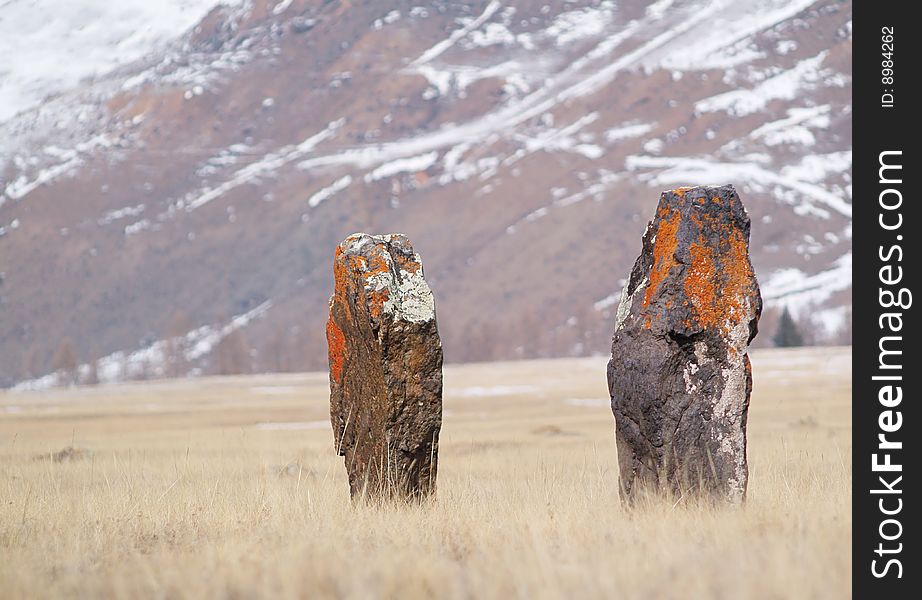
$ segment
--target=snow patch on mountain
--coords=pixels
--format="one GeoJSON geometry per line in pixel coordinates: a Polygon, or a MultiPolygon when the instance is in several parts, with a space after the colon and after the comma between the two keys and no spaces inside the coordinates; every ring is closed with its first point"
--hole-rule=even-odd
{"type": "Polygon", "coordinates": [[[424,171],[433,165],[438,158],[438,152],[434,151],[416,156],[398,159],[383,164],[364,176],[365,182],[368,183],[372,182],[406,172],[413,172],[424,171]]]}
{"type": "Polygon", "coordinates": [[[761,286],[762,296],[768,307],[788,306],[791,310],[795,310],[800,306],[819,304],[828,299],[835,293],[850,288],[852,284],[852,253],[848,252],[835,261],[832,268],[810,276],[797,268],[779,269],[771,274],[761,286]]]}
{"type": "Polygon", "coordinates": [[[794,66],[762,81],[751,89],[742,89],[730,91],[698,101],[695,105],[696,112],[703,113],[724,111],[734,117],[742,117],[764,109],[771,100],[793,100],[802,89],[809,89],[822,81],[826,85],[835,81],[829,77],[830,73],[821,68],[828,52],[824,51],[811,58],[805,59],[794,66]]]}
{"type": "Polygon", "coordinates": [[[323,188],[312,195],[308,200],[308,207],[314,208],[348,187],[352,183],[353,179],[350,175],[346,175],[334,181],[330,186],[323,188]]]}
{"type": "MultiPolygon", "coordinates": [[[[8,0],[0,5],[0,100],[0,123],[41,103],[45,98],[75,87],[83,80],[102,76],[153,52],[190,29],[212,8],[222,0],[123,0],[116,2],[104,0],[8,0]]],[[[235,0],[222,1],[233,4],[235,0]]]]}
{"type": "Polygon", "coordinates": [[[272,152],[236,171],[232,177],[216,187],[203,189],[183,201],[181,207],[188,211],[192,211],[201,207],[215,199],[240,186],[257,181],[261,177],[271,176],[284,166],[309,154],[322,142],[334,136],[336,132],[345,121],[341,119],[328,124],[326,128],[315,134],[310,136],[297,145],[283,147],[276,152],[272,152]]]}
{"type": "Polygon", "coordinates": [[[411,67],[417,67],[428,63],[440,56],[468,34],[475,30],[492,17],[501,6],[501,3],[496,0],[491,0],[482,13],[477,17],[468,21],[460,28],[452,32],[448,38],[437,43],[425,51],[415,60],[411,63],[411,67]]]}
{"type": "MultiPolygon", "coordinates": [[[[716,9],[717,15],[705,23],[697,23],[684,38],[678,39],[649,55],[645,61],[646,65],[657,65],[668,69],[691,70],[702,70],[726,68],[755,59],[764,55],[748,47],[748,38],[794,16],[810,7],[817,0],[723,0],[711,3],[710,9],[716,9]],[[696,40],[692,45],[686,42],[690,39],[696,40]]],[[[697,3],[690,3],[682,8],[692,13],[701,9],[697,3]]]]}
{"type": "Polygon", "coordinates": [[[649,132],[654,128],[655,124],[651,123],[625,123],[607,130],[604,135],[607,142],[611,143],[618,142],[628,139],[642,136],[649,132]]]}
{"type": "Polygon", "coordinates": [[[602,34],[613,20],[613,11],[616,3],[609,1],[604,1],[597,7],[588,7],[577,10],[565,12],[557,16],[549,27],[542,34],[552,38],[557,46],[564,46],[579,40],[596,36],[602,34]]]}
{"type": "Polygon", "coordinates": [[[830,123],[830,105],[826,104],[813,107],[791,108],[787,110],[788,117],[767,123],[752,131],[750,137],[770,146],[776,146],[786,144],[806,146],[815,145],[816,139],[812,129],[822,129],[828,127],[830,123]]]}
{"type": "Polygon", "coordinates": [[[590,198],[598,203],[605,199],[605,192],[611,189],[613,185],[622,179],[623,174],[600,169],[596,181],[590,183],[588,179],[584,183],[583,189],[571,194],[567,193],[563,188],[556,188],[550,191],[553,198],[552,202],[529,213],[511,225],[507,226],[505,231],[507,235],[515,234],[522,225],[536,221],[550,214],[552,210],[568,207],[590,198]]]}
{"type": "MultiPolygon", "coordinates": [[[[178,338],[158,340],[142,348],[132,352],[118,351],[101,358],[93,365],[88,363],[80,365],[76,371],[81,380],[89,376],[94,366],[100,383],[111,383],[144,377],[165,377],[170,346],[180,349],[186,361],[193,362],[205,357],[225,338],[233,332],[246,326],[253,320],[265,315],[272,306],[271,301],[266,301],[249,311],[235,316],[227,323],[221,326],[204,326],[193,330],[178,338]]],[[[56,371],[35,379],[20,382],[11,389],[15,392],[38,391],[66,384],[66,374],[60,371],[56,371]]]]}
{"type": "MultiPolygon", "coordinates": [[[[106,149],[112,147],[112,142],[105,134],[100,134],[71,148],[64,149],[53,146],[46,147],[43,154],[46,160],[51,161],[50,165],[36,170],[30,174],[32,165],[27,161],[17,160],[18,156],[14,157],[14,161],[21,170],[21,174],[13,181],[7,184],[0,192],[0,207],[8,200],[19,201],[40,187],[72,173],[84,162],[86,156],[100,149],[106,149]]],[[[37,157],[33,162],[40,162],[37,157]]]]}
{"type": "Polygon", "coordinates": [[[784,199],[799,203],[800,210],[822,218],[829,218],[829,211],[815,205],[819,203],[846,217],[852,217],[852,205],[841,195],[827,190],[823,185],[796,178],[806,172],[814,173],[819,169],[832,170],[844,168],[846,157],[850,166],[851,152],[828,156],[825,164],[822,157],[816,157],[822,166],[802,167],[801,172],[787,173],[783,170],[780,174],[766,168],[754,162],[720,162],[702,158],[680,157],[655,157],[639,155],[628,156],[625,162],[626,168],[631,171],[650,170],[639,175],[641,179],[654,184],[722,184],[734,182],[745,182],[773,192],[778,188],[790,190],[797,193],[792,196],[780,196],[784,199]]]}
{"type": "Polygon", "coordinates": [[[109,211],[97,220],[97,225],[104,226],[114,222],[129,217],[139,216],[145,210],[145,206],[143,203],[135,206],[129,206],[109,211]]]}

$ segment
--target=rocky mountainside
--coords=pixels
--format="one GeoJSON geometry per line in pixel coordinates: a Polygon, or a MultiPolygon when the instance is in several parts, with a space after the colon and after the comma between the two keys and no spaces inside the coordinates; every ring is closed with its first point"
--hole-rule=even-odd
{"type": "Polygon", "coordinates": [[[851,3],[820,0],[609,1],[271,0],[171,0],[149,9],[111,13],[65,12],[58,2],[0,1],[0,31],[16,36],[25,13],[34,27],[17,39],[57,51],[20,54],[48,59],[0,70],[0,304],[0,384],[46,385],[78,370],[83,378],[111,379],[204,372],[319,368],[326,364],[324,325],[333,284],[333,250],[350,232],[405,232],[425,261],[447,361],[604,353],[610,344],[615,305],[661,190],[687,184],[734,184],[752,218],[752,258],[768,309],[788,305],[828,340],[848,330],[851,299],[851,3]]]}

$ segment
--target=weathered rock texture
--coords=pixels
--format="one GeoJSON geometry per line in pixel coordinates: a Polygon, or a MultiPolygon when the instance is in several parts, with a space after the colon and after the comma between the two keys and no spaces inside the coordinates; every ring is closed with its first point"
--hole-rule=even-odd
{"type": "Polygon", "coordinates": [[[608,372],[608,382],[614,416],[623,500],[630,502],[641,488],[681,495],[698,492],[735,503],[744,501],[748,475],[746,452],[746,426],[752,379],[747,347],[756,334],[762,306],[759,288],[749,257],[750,221],[736,191],[729,186],[682,188],[662,193],[656,212],[643,237],[643,247],[623,291],[617,315],[608,372]]]}
{"type": "Polygon", "coordinates": [[[344,458],[352,496],[420,498],[435,490],[442,409],[442,350],[436,322],[433,295],[424,278],[420,258],[403,234],[375,236],[361,233],[351,235],[336,248],[334,263],[335,287],[327,328],[331,392],[330,405],[335,447],[344,458]]]}

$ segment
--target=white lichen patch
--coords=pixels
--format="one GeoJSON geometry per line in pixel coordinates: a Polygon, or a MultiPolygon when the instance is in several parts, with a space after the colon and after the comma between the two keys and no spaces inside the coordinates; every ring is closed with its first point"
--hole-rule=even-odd
{"type": "Polygon", "coordinates": [[[698,387],[692,380],[692,375],[696,374],[699,369],[698,363],[689,363],[683,370],[683,377],[685,384],[685,389],[687,393],[693,393],[697,391],[698,387]]]}
{"type": "MultiPolygon", "coordinates": [[[[400,271],[399,283],[395,285],[396,293],[391,289],[388,300],[384,303],[384,310],[393,314],[395,318],[414,323],[420,323],[432,320],[435,315],[434,300],[432,292],[424,278],[420,267],[414,274],[404,270],[400,271]]],[[[418,262],[420,256],[416,255],[416,259],[418,262]]]]}
{"type": "Polygon", "coordinates": [[[369,265],[366,258],[365,268],[375,270],[365,277],[365,294],[375,293],[386,298],[381,306],[382,313],[390,316],[394,319],[414,323],[425,323],[435,318],[434,296],[424,278],[421,260],[419,254],[414,253],[413,261],[418,267],[413,271],[402,268],[396,264],[388,248],[389,244],[401,243],[401,236],[393,234],[381,235],[353,234],[346,239],[343,245],[347,253],[360,255],[366,244],[371,243],[380,248],[379,252],[386,265],[386,269],[369,265]]]}
{"type": "MultiPolygon", "coordinates": [[[[731,348],[728,367],[721,370],[725,386],[713,400],[713,422],[722,424],[712,429],[712,439],[715,443],[719,452],[731,457],[733,465],[733,473],[727,479],[727,501],[736,504],[741,503],[744,498],[747,480],[745,457],[745,437],[742,425],[742,413],[745,405],[746,375],[744,358],[748,339],[748,323],[744,321],[731,329],[729,340],[731,348]]],[[[714,359],[708,357],[706,342],[699,341],[694,344],[695,363],[689,363],[683,371],[686,393],[698,393],[698,386],[692,378],[702,367],[714,363],[714,359]]]]}
{"type": "MultiPolygon", "coordinates": [[[[746,403],[747,374],[745,365],[749,333],[748,319],[739,319],[734,325],[729,319],[726,326],[728,333],[728,346],[727,367],[721,370],[724,382],[724,386],[713,407],[713,418],[726,426],[714,429],[714,439],[720,452],[729,455],[733,460],[733,472],[727,479],[728,500],[735,503],[742,502],[745,494],[747,478],[745,450],[745,434],[742,423],[742,418],[746,403]]],[[[751,308],[747,299],[743,314],[750,314],[751,308]]]]}
{"type": "Polygon", "coordinates": [[[706,343],[702,341],[698,341],[694,343],[694,353],[697,360],[697,363],[699,366],[705,364],[708,360],[706,353],[707,347],[706,343]]]}
{"type": "Polygon", "coordinates": [[[645,277],[637,287],[633,294],[628,295],[628,289],[631,281],[626,282],[622,290],[618,308],[616,312],[615,332],[620,331],[630,312],[635,296],[645,290],[650,281],[645,277]]]}
{"type": "Polygon", "coordinates": [[[383,239],[383,236],[372,236],[368,234],[360,233],[355,233],[350,235],[349,235],[341,245],[341,246],[346,253],[354,254],[358,254],[364,245],[369,242],[375,242],[383,239]]]}

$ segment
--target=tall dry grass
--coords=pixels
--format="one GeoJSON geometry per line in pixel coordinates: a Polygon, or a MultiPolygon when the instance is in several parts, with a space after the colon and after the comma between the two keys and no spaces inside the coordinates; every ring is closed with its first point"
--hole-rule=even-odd
{"type": "Polygon", "coordinates": [[[352,505],[340,457],[334,455],[326,413],[325,378],[321,375],[228,378],[0,396],[0,596],[14,598],[72,597],[459,598],[841,598],[850,595],[850,386],[848,349],[755,352],[755,388],[750,419],[750,489],[744,509],[720,509],[688,502],[651,501],[627,513],[618,501],[617,466],[601,361],[592,359],[475,365],[448,368],[437,499],[420,505],[352,505]],[[87,452],[55,461],[50,454],[70,444],[87,452]]]}

